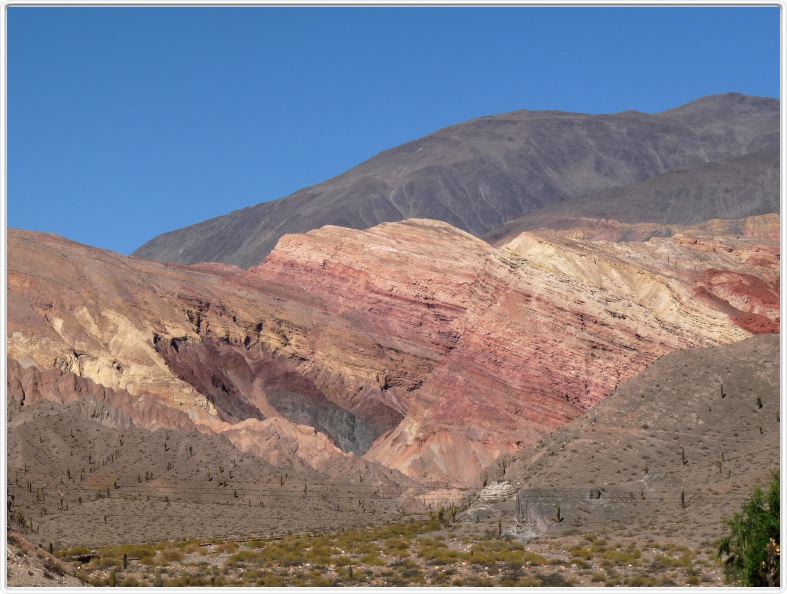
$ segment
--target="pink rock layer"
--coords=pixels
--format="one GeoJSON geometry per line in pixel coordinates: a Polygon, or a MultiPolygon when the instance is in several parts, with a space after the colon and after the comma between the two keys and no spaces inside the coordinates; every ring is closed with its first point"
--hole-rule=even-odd
{"type": "Polygon", "coordinates": [[[754,333],[779,331],[779,247],[772,240],[778,216],[747,222],[714,222],[636,243],[588,239],[571,230],[521,234],[503,246],[492,246],[444,223],[424,220],[385,224],[364,231],[327,227],[300,235],[284,236],[263,264],[249,271],[213,265],[175,266],[122,257],[39,234],[9,232],[9,355],[25,367],[56,368],[135,399],[146,398],[185,415],[202,430],[225,434],[241,449],[283,464],[342,467],[366,464],[393,469],[418,480],[471,485],[494,459],[535,441],[579,415],[662,356],[675,350],[735,342],[754,333]],[[281,394],[317,411],[347,411],[355,420],[350,423],[377,438],[362,459],[339,451],[332,439],[299,421],[285,418],[281,394]]]}

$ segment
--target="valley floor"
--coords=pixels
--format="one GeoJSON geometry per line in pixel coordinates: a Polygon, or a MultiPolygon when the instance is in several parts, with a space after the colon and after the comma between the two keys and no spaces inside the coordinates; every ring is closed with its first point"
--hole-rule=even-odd
{"type": "Polygon", "coordinates": [[[630,534],[565,536],[522,543],[505,535],[499,538],[497,522],[461,523],[445,527],[436,516],[430,520],[396,524],[366,529],[345,531],[332,535],[292,535],[277,539],[234,541],[187,541],[140,545],[126,545],[94,549],[75,547],[54,553],[72,564],[79,579],[94,586],[489,586],[649,586],[724,585],[723,573],[712,542],[694,549],[672,542],[661,542],[649,537],[634,537],[630,534]]]}

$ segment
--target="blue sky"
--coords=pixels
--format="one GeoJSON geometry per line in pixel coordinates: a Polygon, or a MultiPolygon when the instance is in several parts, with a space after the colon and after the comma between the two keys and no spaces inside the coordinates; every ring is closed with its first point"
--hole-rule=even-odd
{"type": "Polygon", "coordinates": [[[604,113],[633,109],[648,112],[660,111],[706,95],[732,91],[762,96],[779,97],[779,14],[777,8],[529,8],[498,9],[354,8],[9,8],[8,16],[8,223],[15,227],[56,233],[81,242],[127,254],[154,235],[260,202],[275,199],[338,174],[384,150],[469,118],[525,108],[604,113]]]}

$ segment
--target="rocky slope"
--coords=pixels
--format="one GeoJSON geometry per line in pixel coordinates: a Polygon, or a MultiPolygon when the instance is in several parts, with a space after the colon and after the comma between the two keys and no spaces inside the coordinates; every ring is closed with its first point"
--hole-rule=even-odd
{"type": "MultiPolygon", "coordinates": [[[[580,199],[573,199],[549,205],[537,211],[513,220],[486,236],[492,243],[501,244],[511,240],[523,231],[548,228],[563,229],[581,226],[582,220],[607,221],[598,232],[611,240],[641,240],[653,236],[670,235],[682,226],[700,224],[710,219],[740,219],[779,211],[779,154],[777,150],[753,153],[731,160],[706,164],[690,169],[657,175],[642,182],[608,189],[580,199]]],[[[599,225],[584,225],[589,229],[599,225]]]]}
{"type": "Polygon", "coordinates": [[[49,554],[45,549],[35,546],[19,532],[14,530],[9,530],[7,535],[8,541],[6,552],[7,586],[12,587],[84,587],[84,583],[75,576],[73,566],[49,554]]]}
{"type": "Polygon", "coordinates": [[[506,530],[523,537],[562,533],[609,534],[616,531],[678,539],[695,544],[720,538],[723,518],[738,510],[755,485],[765,485],[779,466],[779,336],[765,335],[724,346],[669,354],[625,384],[586,415],[566,425],[535,446],[525,448],[489,469],[488,494],[471,505],[466,518],[471,524],[481,517],[502,515],[506,530]]]}
{"type": "Polygon", "coordinates": [[[618,386],[671,351],[737,342],[755,333],[779,332],[779,247],[770,239],[779,217],[772,215],[755,220],[714,222],[644,242],[619,243],[581,239],[574,233],[523,233],[498,249],[446,223],[426,220],[384,224],[365,231],[328,226],[302,235],[286,235],[261,266],[247,271],[225,265],[165,265],[95,250],[50,236],[11,230],[9,238],[8,304],[9,394],[27,406],[43,399],[62,407],[77,403],[120,426],[185,431],[224,437],[238,450],[282,467],[340,475],[369,473],[377,480],[406,486],[411,478],[430,485],[471,486],[494,459],[537,441],[598,403],[618,386]]]}
{"type": "Polygon", "coordinates": [[[248,420],[218,434],[206,434],[193,428],[148,430],[127,422],[108,403],[86,397],[65,406],[46,401],[22,404],[12,397],[8,430],[9,524],[28,533],[35,542],[52,543],[55,548],[198,538],[235,538],[280,535],[289,531],[318,531],[373,524],[424,511],[423,501],[432,498],[426,489],[415,489],[404,477],[366,462],[334,455],[324,435],[315,436],[313,445],[311,428],[294,427],[282,419],[268,419],[262,428],[254,428],[246,435],[248,420]],[[308,431],[308,439],[292,438],[290,431],[308,431]],[[324,471],[314,469],[325,462],[324,471]]]}
{"type": "Polygon", "coordinates": [[[8,395],[26,406],[45,400],[60,405],[91,401],[101,409],[94,414],[125,427],[132,425],[148,430],[166,429],[198,431],[206,434],[226,432],[237,448],[289,465],[369,467],[352,453],[359,448],[358,436],[370,443],[373,437],[397,422],[386,418],[386,407],[365,403],[369,411],[382,413],[368,424],[335,404],[296,368],[301,360],[281,352],[295,338],[301,320],[277,317],[276,299],[260,293],[254,296],[238,284],[227,287],[224,270],[210,273],[143,262],[88,248],[46,235],[12,231],[9,238],[8,395]],[[240,431],[237,422],[258,419],[252,430],[240,431]],[[324,432],[300,426],[310,420],[324,432]],[[312,408],[293,406],[292,400],[308,402],[312,408]],[[190,355],[190,345],[197,345],[198,358],[190,355]],[[281,394],[289,394],[290,402],[284,407],[281,394]],[[315,419],[302,417],[311,410],[315,419]]]}
{"type": "MultiPolygon", "coordinates": [[[[778,150],[779,110],[777,100],[730,94],[704,98],[677,109],[651,115],[631,111],[612,115],[594,115],[522,111],[482,118],[441,130],[418,140],[384,152],[340,176],[277,201],[263,203],[153,238],[134,254],[159,261],[189,263],[216,261],[247,267],[258,265],[284,234],[305,232],[328,224],[362,229],[384,222],[417,217],[441,220],[477,235],[489,234],[511,220],[548,205],[593,194],[613,187],[636,183],[660,174],[729,159],[764,150],[778,150]]],[[[692,221],[759,213],[719,211],[720,201],[708,200],[696,204],[692,221]]]]}

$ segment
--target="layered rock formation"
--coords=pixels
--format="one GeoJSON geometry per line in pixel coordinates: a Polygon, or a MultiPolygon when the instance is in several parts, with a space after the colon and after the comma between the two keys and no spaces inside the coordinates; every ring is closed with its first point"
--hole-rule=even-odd
{"type": "Polygon", "coordinates": [[[753,221],[714,222],[642,242],[619,243],[582,239],[576,230],[524,233],[496,248],[446,223],[419,219],[385,224],[363,231],[328,226],[302,235],[286,235],[262,265],[248,271],[220,265],[177,266],[125,258],[44,235],[13,231],[9,235],[9,350],[12,392],[24,400],[48,399],[63,405],[85,396],[114,403],[116,414],[143,428],[180,428],[183,423],[205,434],[223,434],[236,448],[282,466],[340,471],[406,483],[398,472],[425,483],[469,485],[499,456],[534,442],[582,413],[660,357],[675,350],[736,342],[754,333],[779,331],[778,245],[770,241],[778,216],[753,221]]]}

